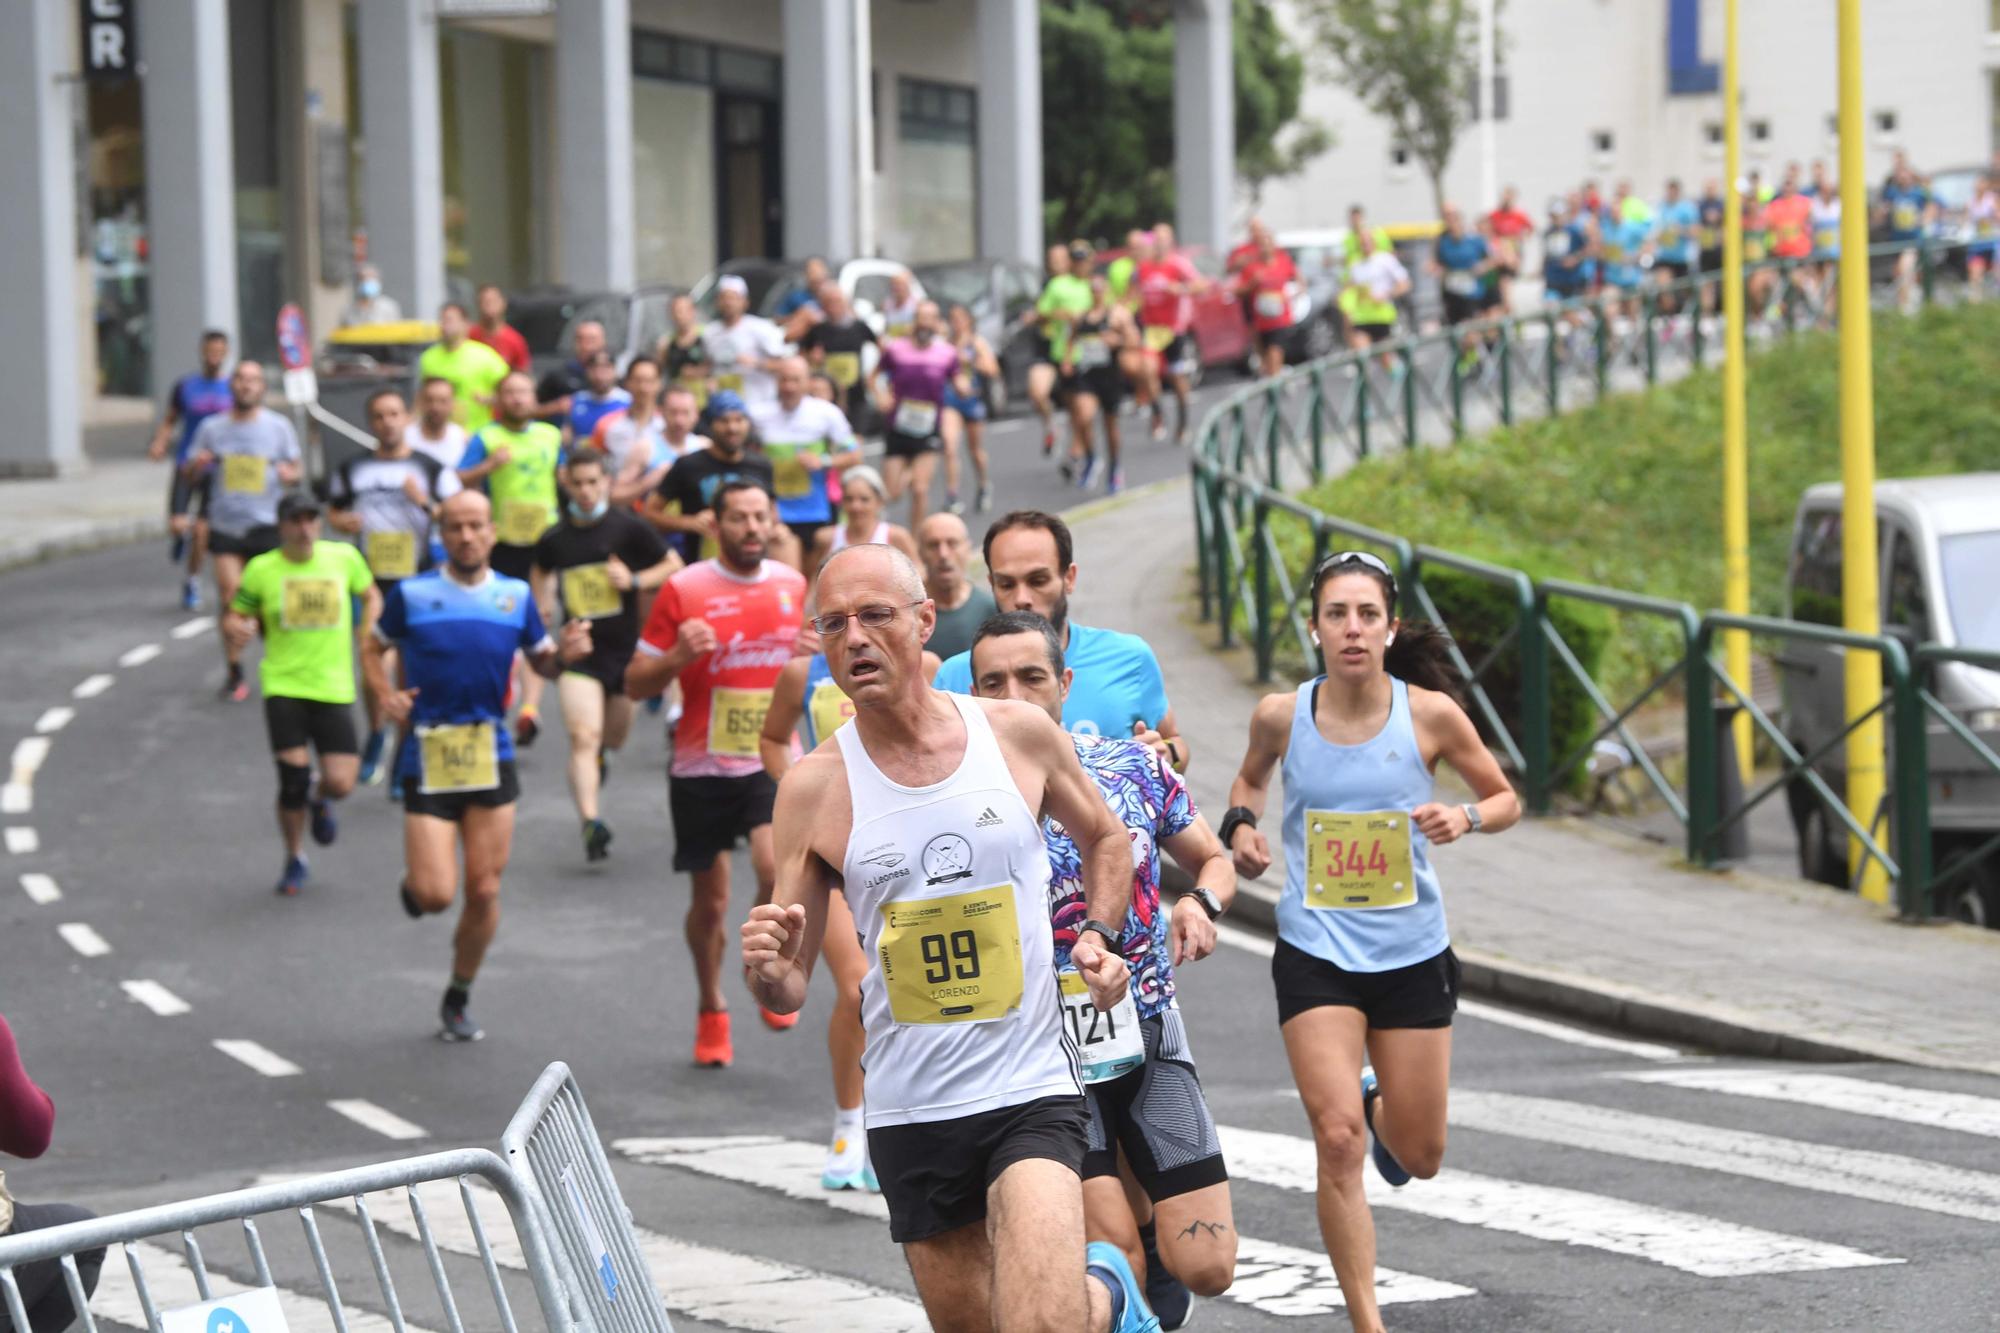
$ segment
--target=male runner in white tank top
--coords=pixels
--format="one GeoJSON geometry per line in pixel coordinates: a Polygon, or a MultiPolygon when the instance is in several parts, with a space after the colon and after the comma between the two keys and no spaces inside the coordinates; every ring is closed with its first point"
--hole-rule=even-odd
{"type": "Polygon", "coordinates": [[[1141,1333],[1159,1329],[1123,1254],[1112,1244],[1086,1245],[1080,1177],[1086,1129],[1078,1060],[1062,1021],[1046,897],[1049,865],[1039,819],[1060,819],[1082,852],[1088,918],[1070,955],[1101,1011],[1123,998],[1129,975],[1116,947],[1133,878],[1128,836],[1078,762],[1069,737],[1040,710],[1025,704],[948,695],[929,687],[920,660],[935,615],[914,562],[889,546],[862,544],[835,553],[820,575],[815,622],[834,678],[856,707],[854,720],[787,773],[774,812],[778,883],[771,903],[754,908],[742,929],[744,959],[757,1000],[777,1013],[801,1009],[824,933],[831,890],[845,895],[870,962],[863,986],[865,1105],[871,1157],[928,1316],[941,1333],[1054,1328],[1141,1333]]]}

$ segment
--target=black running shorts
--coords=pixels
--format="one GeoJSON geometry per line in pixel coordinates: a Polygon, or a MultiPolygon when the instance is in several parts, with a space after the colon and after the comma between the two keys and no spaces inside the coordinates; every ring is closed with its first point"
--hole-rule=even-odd
{"type": "Polygon", "coordinates": [[[1087,1115],[1082,1097],[1056,1096],[949,1120],[873,1128],[868,1131],[869,1154],[889,1209],[892,1241],[901,1245],[919,1241],[982,1221],[986,1217],[988,1188],[1010,1166],[1022,1160],[1052,1159],[1080,1174],[1085,1153],[1087,1115]]]}
{"type": "Polygon", "coordinates": [[[1227,1181],[1227,1173],[1215,1124],[1203,1097],[1179,1010],[1171,1007],[1141,1021],[1146,1057],[1144,1065],[1118,1078],[1086,1087],[1089,1106],[1088,1145],[1082,1172],[1085,1179],[1117,1175],[1119,1146],[1148,1198],[1157,1202],[1227,1181]]]}
{"type": "Polygon", "coordinates": [[[264,525],[251,528],[241,534],[229,534],[211,528],[208,544],[210,554],[236,557],[246,561],[275,549],[281,543],[276,525],[264,525]]]}
{"type": "Polygon", "coordinates": [[[1325,1006],[1353,1007],[1362,1011],[1371,1029],[1442,1028],[1451,1026],[1461,981],[1460,963],[1449,946],[1435,956],[1412,965],[1380,972],[1353,972],[1308,953],[1279,938],[1272,957],[1272,969],[1280,1026],[1309,1009],[1325,1006]]]}
{"type": "Polygon", "coordinates": [[[310,746],[319,754],[357,754],[359,748],[350,705],[278,696],[265,696],[264,708],[271,749],[276,752],[310,746]]]}
{"type": "Polygon", "coordinates": [[[708,776],[669,776],[670,814],[676,840],[672,867],[679,872],[708,871],[718,856],[727,853],[740,838],[747,841],[753,829],[770,824],[777,787],[770,775],[760,771],[740,777],[708,776]]]}

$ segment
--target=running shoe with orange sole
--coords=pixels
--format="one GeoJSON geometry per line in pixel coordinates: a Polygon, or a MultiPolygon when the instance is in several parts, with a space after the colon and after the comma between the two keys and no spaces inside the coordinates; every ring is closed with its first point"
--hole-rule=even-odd
{"type": "Polygon", "coordinates": [[[702,1011],[698,1013],[694,1057],[694,1063],[699,1066],[720,1068],[729,1066],[734,1061],[729,1014],[725,1011],[702,1011]]]}
{"type": "Polygon", "coordinates": [[[781,1014],[759,1007],[760,1016],[767,1027],[775,1031],[787,1031],[797,1024],[799,1016],[797,1012],[781,1014]]]}

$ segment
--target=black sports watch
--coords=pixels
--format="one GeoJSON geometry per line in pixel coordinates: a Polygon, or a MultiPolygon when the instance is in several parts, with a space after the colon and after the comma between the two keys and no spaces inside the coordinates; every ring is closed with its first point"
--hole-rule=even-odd
{"type": "Polygon", "coordinates": [[[1190,894],[1198,903],[1212,922],[1217,920],[1223,915],[1224,909],[1218,897],[1210,890],[1198,885],[1190,889],[1190,894]]]}
{"type": "Polygon", "coordinates": [[[1078,939],[1084,933],[1093,931],[1100,934],[1109,948],[1116,952],[1120,946],[1120,935],[1113,927],[1099,920],[1089,919],[1078,930],[1078,939]]]}

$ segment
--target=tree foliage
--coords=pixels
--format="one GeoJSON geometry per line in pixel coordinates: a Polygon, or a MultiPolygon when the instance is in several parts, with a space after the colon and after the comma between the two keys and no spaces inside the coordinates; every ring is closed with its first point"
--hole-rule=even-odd
{"type": "MultiPolygon", "coordinates": [[[[1044,0],[1041,9],[1045,221],[1050,238],[1116,238],[1127,229],[1174,217],[1174,41],[1171,0],[1044,0]]],[[[1307,72],[1304,57],[1259,0],[1233,0],[1233,49],[1235,68],[1235,135],[1238,173],[1255,189],[1265,181],[1294,173],[1331,142],[1324,129],[1298,115],[1307,72]]]]}
{"type": "Polygon", "coordinates": [[[1467,93],[1477,80],[1477,0],[1295,0],[1298,12],[1314,36],[1314,46],[1332,74],[1368,111],[1391,124],[1398,141],[1424,166],[1440,211],[1443,205],[1443,178],[1459,136],[1473,118],[1467,93]]]}

